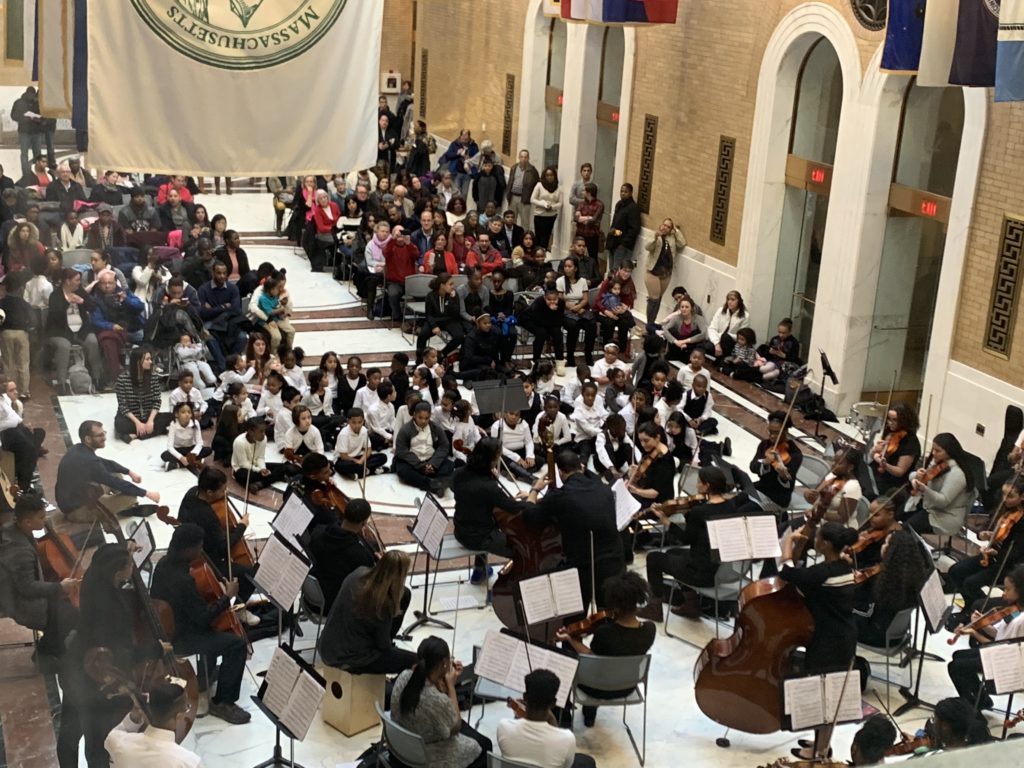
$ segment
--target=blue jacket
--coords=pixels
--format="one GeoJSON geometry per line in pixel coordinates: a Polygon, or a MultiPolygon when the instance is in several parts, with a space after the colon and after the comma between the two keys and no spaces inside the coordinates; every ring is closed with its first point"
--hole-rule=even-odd
{"type": "Polygon", "coordinates": [[[450,143],[439,163],[439,166],[444,167],[453,174],[464,174],[469,173],[469,169],[465,166],[465,161],[477,154],[479,150],[477,143],[471,140],[469,144],[465,146],[466,152],[464,156],[459,156],[458,151],[464,147],[457,140],[450,143]]]}

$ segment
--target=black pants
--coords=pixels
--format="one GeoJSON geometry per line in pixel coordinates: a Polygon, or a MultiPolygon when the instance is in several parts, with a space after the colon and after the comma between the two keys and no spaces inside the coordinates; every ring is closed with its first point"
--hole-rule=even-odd
{"type": "Polygon", "coordinates": [[[984,598],[984,587],[991,585],[995,574],[999,567],[996,557],[991,558],[987,567],[981,565],[980,556],[974,556],[958,562],[949,569],[946,575],[946,583],[953,586],[962,595],[966,612],[975,601],[984,598]]]}
{"type": "Polygon", "coordinates": [[[139,439],[149,439],[157,436],[166,435],[173,416],[171,412],[158,412],[154,418],[154,428],[152,432],[144,436],[137,435],[135,424],[127,415],[119,414],[115,415],[114,424],[115,432],[118,437],[124,438],[130,435],[136,434],[139,439]]]}
{"type": "Polygon", "coordinates": [[[79,612],[62,594],[47,601],[47,620],[41,637],[38,642],[38,649],[39,653],[54,657],[63,657],[65,650],[65,645],[68,635],[78,626],[79,612]]]}
{"type": "Polygon", "coordinates": [[[593,356],[597,325],[595,318],[587,319],[566,311],[563,321],[566,332],[567,358],[571,365],[575,363],[575,354],[581,330],[584,336],[583,354],[587,365],[593,365],[593,356]]]}
{"type": "Polygon", "coordinates": [[[614,319],[599,314],[598,318],[602,331],[602,342],[606,344],[615,341],[623,353],[627,352],[630,331],[635,325],[635,320],[631,312],[628,311],[614,319]]]}
{"type": "Polygon", "coordinates": [[[80,661],[70,661],[61,668],[59,679],[63,694],[60,713],[60,729],[57,739],[56,752],[60,768],[79,768],[79,743],[84,738],[84,749],[88,768],[107,768],[111,762],[104,746],[105,738],[131,709],[131,701],[125,697],[107,698],[98,692],[95,683],[84,674],[80,661]]]}
{"type": "MultiPolygon", "coordinates": [[[[979,688],[984,684],[981,677],[982,671],[982,666],[979,649],[975,648],[956,650],[947,667],[949,676],[959,696],[973,705],[979,693],[979,688]]],[[[986,692],[982,693],[979,704],[988,705],[991,701],[988,695],[989,685],[985,682],[986,692]]]]}
{"type": "Polygon", "coordinates": [[[216,665],[217,657],[221,659],[217,679],[217,692],[210,702],[232,704],[238,701],[247,653],[247,646],[242,638],[234,634],[218,632],[211,632],[207,634],[188,636],[176,640],[174,644],[175,652],[185,656],[199,654],[206,670],[212,670],[216,665]]]}
{"type": "Polygon", "coordinates": [[[264,488],[280,481],[286,481],[292,476],[301,472],[301,468],[289,463],[276,463],[270,462],[265,466],[269,473],[265,476],[258,472],[251,472],[243,468],[234,471],[233,476],[240,485],[245,486],[247,482],[252,483],[260,483],[264,488]]]}
{"type": "Polygon", "coordinates": [[[32,486],[32,479],[36,468],[39,447],[45,434],[41,429],[37,431],[42,433],[37,441],[37,435],[29,431],[23,424],[6,429],[0,434],[0,446],[13,454],[15,467],[15,481],[22,490],[29,490],[32,486]]]}
{"type": "Polygon", "coordinates": [[[449,340],[441,351],[439,356],[442,360],[451,352],[461,347],[464,339],[464,333],[461,319],[444,323],[438,323],[434,325],[426,321],[421,328],[417,340],[417,361],[421,360],[429,339],[433,336],[432,328],[437,327],[449,334],[449,340]]]}
{"type": "MultiPolygon", "coordinates": [[[[351,476],[362,477],[364,470],[362,463],[355,461],[338,458],[335,462],[334,467],[337,472],[344,476],[351,476]]],[[[373,474],[376,469],[384,466],[387,462],[387,457],[381,453],[373,453],[369,457],[366,463],[366,474],[373,474]]]]}
{"type": "MultiPolygon", "coordinates": [[[[536,238],[536,246],[544,248],[546,252],[550,248],[550,243],[557,216],[540,216],[535,214],[533,220],[536,238]]],[[[531,286],[521,286],[522,290],[531,286]]]]}
{"type": "Polygon", "coordinates": [[[723,359],[730,355],[735,345],[735,338],[727,333],[722,335],[719,342],[722,352],[720,356],[716,354],[715,344],[710,341],[703,342],[703,348],[706,354],[718,360],[723,359]]]}
{"type": "Polygon", "coordinates": [[[332,240],[321,240],[319,234],[314,240],[312,252],[310,256],[310,267],[312,272],[322,272],[325,264],[333,264],[334,255],[336,251],[336,242],[332,240]]]}
{"type": "MultiPolygon", "coordinates": [[[[312,417],[312,423],[321,432],[325,445],[334,445],[338,433],[344,424],[344,419],[337,415],[332,415],[320,414],[312,417]]],[[[373,435],[371,433],[371,445],[373,435]]]]}
{"type": "Polygon", "coordinates": [[[404,461],[394,461],[393,467],[401,482],[421,490],[430,490],[432,483],[436,480],[445,480],[451,477],[454,471],[454,467],[450,459],[445,458],[434,474],[428,475],[404,461]]]}
{"type": "Polygon", "coordinates": [[[580,457],[582,465],[586,471],[588,463],[591,457],[595,455],[596,447],[596,438],[584,438],[576,441],[575,446],[576,451],[580,457]]]}
{"type": "Polygon", "coordinates": [[[603,465],[595,451],[593,457],[595,470],[599,473],[603,473],[610,469],[621,470],[628,468],[632,461],[633,455],[633,447],[631,443],[622,442],[617,449],[610,448],[610,444],[606,443],[606,450],[613,464],[611,467],[603,465]]]}
{"type": "MultiPolygon", "coordinates": [[[[162,460],[169,464],[173,464],[177,467],[181,467],[179,460],[172,455],[169,451],[164,451],[161,455],[162,460]]],[[[196,455],[200,460],[205,458],[212,453],[212,448],[203,446],[196,455]]],[[[194,446],[186,446],[182,447],[176,447],[179,453],[186,456],[192,452],[194,446]]]]}
{"type": "Polygon", "coordinates": [[[550,339],[554,347],[556,360],[564,360],[564,348],[562,332],[562,323],[555,326],[547,326],[538,324],[530,325],[529,330],[534,333],[533,348],[533,358],[534,362],[539,360],[543,351],[545,343],[550,339]]]}
{"type": "Polygon", "coordinates": [[[904,524],[911,528],[919,534],[934,534],[935,532],[930,523],[928,512],[922,507],[910,515],[904,520],[904,524]]]}

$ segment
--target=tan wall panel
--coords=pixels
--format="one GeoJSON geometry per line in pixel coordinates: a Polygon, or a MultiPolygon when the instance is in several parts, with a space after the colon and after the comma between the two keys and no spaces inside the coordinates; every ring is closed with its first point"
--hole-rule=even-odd
{"type": "Polygon", "coordinates": [[[404,79],[410,79],[413,71],[413,16],[415,3],[411,0],[384,0],[384,13],[380,67],[381,72],[392,71],[399,72],[404,79]]]}

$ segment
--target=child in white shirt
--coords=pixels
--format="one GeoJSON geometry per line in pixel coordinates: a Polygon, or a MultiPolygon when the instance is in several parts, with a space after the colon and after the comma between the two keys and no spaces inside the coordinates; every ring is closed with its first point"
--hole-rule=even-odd
{"type": "Polygon", "coordinates": [[[386,472],[387,457],[382,453],[373,451],[368,431],[364,425],[364,414],[360,408],[354,407],[348,413],[348,424],[340,431],[335,446],[337,457],[334,465],[337,472],[348,479],[360,479],[364,474],[382,474],[386,472]]]}
{"type": "Polygon", "coordinates": [[[677,378],[686,390],[692,389],[694,377],[703,373],[710,381],[710,375],[704,367],[705,357],[704,351],[699,349],[695,349],[690,353],[689,364],[680,369],[677,378]]]}
{"type": "Polygon", "coordinates": [[[301,472],[300,468],[288,463],[267,463],[265,458],[267,445],[265,422],[261,419],[251,419],[246,422],[246,430],[234,439],[231,461],[234,479],[243,487],[247,485],[251,493],[256,493],[278,481],[286,480],[289,476],[301,472]]]}
{"type": "Polygon", "coordinates": [[[602,429],[596,439],[594,458],[595,470],[599,472],[607,482],[612,483],[626,473],[636,457],[634,446],[626,430],[626,422],[620,414],[610,414],[606,419],[602,429]]]}
{"type": "Polygon", "coordinates": [[[310,453],[324,453],[324,443],[320,431],[313,425],[311,412],[306,406],[296,405],[290,412],[292,424],[276,441],[282,453],[288,461],[301,466],[302,457],[310,453]]]}
{"type": "Polygon", "coordinates": [[[581,388],[583,382],[591,378],[591,367],[585,364],[581,364],[576,367],[576,379],[568,378],[563,385],[560,392],[561,406],[561,410],[567,416],[571,417],[572,412],[575,401],[579,397],[581,388]]]}
{"type": "Polygon", "coordinates": [[[617,344],[609,343],[604,346],[604,354],[602,358],[594,363],[591,369],[591,373],[593,378],[599,387],[599,395],[603,395],[607,384],[609,383],[609,371],[614,368],[619,369],[625,372],[629,372],[629,366],[619,360],[619,349],[617,344]]]}
{"type": "Polygon", "coordinates": [[[226,357],[226,369],[219,376],[220,383],[212,395],[212,400],[218,404],[223,403],[230,384],[238,382],[246,386],[251,378],[255,375],[255,369],[246,365],[245,356],[233,354],[226,357]]]}
{"type": "Polygon", "coordinates": [[[303,395],[308,391],[308,387],[305,375],[301,367],[301,361],[300,356],[303,350],[295,348],[283,350],[280,354],[281,372],[285,379],[286,383],[294,387],[303,395]]]}
{"type": "Polygon", "coordinates": [[[167,448],[161,455],[168,471],[188,466],[192,463],[198,463],[213,451],[203,444],[200,426],[194,415],[191,404],[187,401],[180,401],[173,408],[173,419],[168,428],[167,448]]]}
{"type": "Polygon", "coordinates": [[[191,371],[183,370],[178,374],[178,386],[169,394],[169,402],[172,412],[176,405],[182,402],[187,402],[191,405],[194,415],[199,422],[201,428],[208,428],[213,421],[208,412],[210,410],[208,404],[203,398],[199,391],[194,386],[194,376],[191,371]]]}
{"type": "Polygon", "coordinates": [[[560,401],[557,395],[549,394],[544,399],[542,412],[535,421],[533,431],[533,437],[534,443],[546,449],[546,434],[542,434],[541,424],[545,419],[550,422],[550,426],[545,429],[545,433],[550,429],[553,435],[553,444],[557,453],[560,447],[569,445],[572,441],[572,432],[568,417],[560,411],[560,401]]]}
{"type": "Polygon", "coordinates": [[[359,408],[364,414],[380,401],[376,390],[381,382],[381,371],[375,367],[367,370],[367,384],[356,391],[353,404],[353,408],[359,408]]]}
{"type": "Polygon", "coordinates": [[[572,418],[573,429],[578,452],[584,468],[596,449],[596,439],[603,425],[607,414],[602,403],[597,400],[597,384],[591,381],[586,381],[582,386],[580,395],[575,402],[572,418]]]}
{"type": "Polygon", "coordinates": [[[302,404],[310,409],[313,419],[313,424],[317,427],[328,444],[332,444],[344,423],[344,419],[340,416],[335,414],[331,397],[325,383],[326,375],[323,370],[318,368],[309,373],[309,387],[302,400],[302,404]]]}
{"type": "Polygon", "coordinates": [[[391,445],[394,440],[396,412],[393,404],[395,397],[395,387],[389,380],[382,380],[377,389],[378,401],[366,414],[366,424],[370,434],[371,445],[373,449],[379,451],[391,445]]]}
{"type": "Polygon", "coordinates": [[[206,358],[206,349],[202,343],[195,342],[187,332],[179,337],[179,343],[174,346],[174,352],[179,368],[189,370],[193,375],[195,380],[202,382],[206,387],[211,387],[217,383],[217,378],[206,358]]]}
{"type": "Polygon", "coordinates": [[[431,420],[443,430],[451,436],[454,431],[457,419],[453,411],[455,403],[460,399],[457,392],[449,391],[445,391],[442,395],[439,404],[433,407],[431,420]]]}
{"type": "Polygon", "coordinates": [[[536,380],[536,391],[542,397],[555,391],[555,366],[549,361],[545,360],[538,363],[535,370],[536,380]]]}
{"type": "Polygon", "coordinates": [[[275,445],[279,451],[283,452],[286,445],[285,440],[286,433],[294,426],[294,409],[301,405],[301,396],[296,388],[286,385],[280,392],[281,407],[276,413],[273,426],[275,445]]]}
{"type": "Polygon", "coordinates": [[[469,454],[477,444],[481,436],[481,430],[472,420],[472,407],[468,400],[460,400],[455,403],[453,410],[456,420],[452,437],[453,459],[456,466],[463,466],[466,462],[469,454]]]}
{"type": "Polygon", "coordinates": [[[521,418],[519,411],[508,411],[492,425],[490,432],[492,437],[500,439],[503,456],[506,460],[505,464],[515,477],[526,482],[532,482],[534,478],[531,472],[535,464],[533,439],[528,426],[521,418]]]}
{"type": "Polygon", "coordinates": [[[406,424],[412,421],[412,411],[416,404],[422,400],[419,390],[411,388],[406,394],[405,405],[397,409],[395,418],[393,435],[397,435],[406,424]]]}

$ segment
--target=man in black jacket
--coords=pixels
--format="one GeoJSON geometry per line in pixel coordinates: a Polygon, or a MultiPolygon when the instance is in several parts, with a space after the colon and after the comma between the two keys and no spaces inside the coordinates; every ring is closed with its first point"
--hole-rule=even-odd
{"type": "Polygon", "coordinates": [[[174,648],[177,653],[184,656],[202,654],[203,668],[200,673],[201,680],[206,677],[205,672],[214,668],[217,656],[221,659],[217,681],[217,692],[210,700],[209,714],[233,724],[245,724],[251,719],[250,714],[237,705],[246,661],[247,649],[245,639],[235,634],[216,631],[211,625],[224,611],[230,608],[231,599],[238,594],[239,587],[237,579],[224,584],[224,597],[213,603],[207,603],[200,595],[190,571],[190,564],[203,554],[204,532],[198,525],[186,523],[176,528],[165,556],[157,564],[152,574],[151,596],[170,603],[174,614],[175,624],[174,648]]]}
{"type": "MultiPolygon", "coordinates": [[[[212,505],[222,502],[226,505],[226,494],[227,478],[223,471],[207,465],[200,473],[197,486],[189,489],[180,503],[178,517],[179,523],[191,523],[200,527],[204,533],[203,550],[220,576],[226,577],[229,572],[228,565],[231,548],[243,540],[250,521],[247,511],[227,533],[212,505]]],[[[231,574],[239,583],[238,598],[243,603],[252,595],[254,588],[251,577],[255,569],[242,563],[231,562],[231,574]]],[[[261,620],[245,608],[237,612],[238,618],[249,626],[257,626],[261,620]]]]}
{"type": "Polygon", "coordinates": [[[13,104],[11,110],[11,118],[18,126],[21,165],[23,173],[27,175],[31,172],[31,166],[28,155],[31,148],[33,161],[42,155],[43,119],[39,113],[39,104],[37,90],[30,85],[13,104]]]}
{"type": "Polygon", "coordinates": [[[72,210],[76,201],[85,201],[86,197],[82,185],[73,179],[71,169],[67,162],[62,162],[57,169],[57,178],[46,187],[46,200],[50,202],[59,202],[62,214],[72,210]]]}
{"type": "Polygon", "coordinates": [[[345,578],[357,568],[363,566],[371,568],[376,564],[378,553],[376,549],[363,535],[363,529],[371,513],[370,504],[364,499],[352,499],[346,505],[341,519],[330,524],[316,527],[312,532],[308,549],[313,563],[311,572],[318,579],[324,598],[324,610],[325,616],[333,604],[345,578]]]}
{"type": "Polygon", "coordinates": [[[78,612],[68,600],[68,595],[78,586],[80,579],[72,577],[59,582],[43,580],[34,532],[43,530],[47,521],[45,503],[41,497],[32,493],[24,493],[17,500],[14,511],[14,523],[0,530],[0,575],[2,582],[0,609],[20,625],[44,633],[37,644],[39,653],[54,657],[62,656],[65,649],[65,639],[77,624],[78,612]]]}
{"type": "Polygon", "coordinates": [[[641,211],[633,196],[633,185],[625,182],[620,189],[620,200],[615,204],[611,225],[606,243],[610,256],[609,271],[614,273],[623,262],[632,261],[632,253],[641,228],[641,211]]]}

